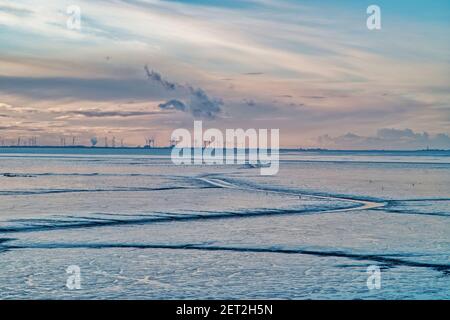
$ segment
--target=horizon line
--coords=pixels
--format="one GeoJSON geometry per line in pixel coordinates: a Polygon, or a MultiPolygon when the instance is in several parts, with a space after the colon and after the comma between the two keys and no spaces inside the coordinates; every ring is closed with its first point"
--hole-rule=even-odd
{"type": "MultiPolygon", "coordinates": [[[[50,145],[34,146],[13,146],[0,146],[0,149],[46,149],[44,148],[53,149],[82,149],[93,150],[97,149],[102,150],[125,150],[151,150],[172,149],[176,146],[156,146],[152,147],[142,146],[119,146],[115,147],[109,146],[88,146],[84,145],[66,146],[54,146],[50,145]]],[[[300,147],[296,148],[290,147],[279,147],[278,151],[293,151],[314,152],[318,152],[322,151],[327,152],[376,152],[443,152],[450,152],[450,149],[437,149],[433,148],[419,149],[345,149],[313,148],[306,148],[300,147]]],[[[224,147],[223,150],[229,150],[233,149],[238,150],[251,150],[253,149],[258,150],[261,148],[256,148],[224,147]]],[[[200,149],[205,149],[208,147],[203,147],[200,149]]],[[[189,149],[197,149],[192,147],[189,149]]],[[[213,147],[210,149],[217,149],[213,147]]]]}

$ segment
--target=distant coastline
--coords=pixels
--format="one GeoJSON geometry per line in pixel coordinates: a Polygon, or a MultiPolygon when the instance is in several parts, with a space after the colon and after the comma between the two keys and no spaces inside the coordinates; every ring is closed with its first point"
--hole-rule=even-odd
{"type": "MultiPolygon", "coordinates": [[[[75,146],[0,146],[0,151],[23,150],[41,150],[45,149],[52,150],[69,151],[73,150],[96,151],[115,151],[149,151],[153,150],[158,151],[168,150],[169,151],[173,148],[172,146],[148,147],[134,146],[112,147],[98,146],[94,147],[90,146],[77,145],[75,146]]],[[[279,152],[308,152],[315,153],[313,152],[333,153],[358,153],[367,152],[371,153],[381,152],[390,153],[388,152],[399,153],[428,153],[443,152],[445,153],[450,152],[450,149],[418,149],[414,150],[376,149],[335,149],[313,148],[280,148],[279,152]]],[[[230,150],[233,148],[224,148],[224,150],[230,150]]],[[[250,149],[246,148],[244,149],[248,151],[250,149]]]]}

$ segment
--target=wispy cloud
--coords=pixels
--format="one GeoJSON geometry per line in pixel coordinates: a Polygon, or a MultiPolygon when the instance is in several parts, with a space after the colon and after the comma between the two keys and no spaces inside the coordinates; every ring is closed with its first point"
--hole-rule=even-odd
{"type": "MultiPolygon", "coordinates": [[[[0,0],[0,65],[0,102],[35,110],[35,122],[25,128],[41,123],[52,124],[54,113],[48,111],[58,109],[60,131],[119,130],[134,132],[134,125],[142,130],[147,127],[168,131],[199,116],[218,125],[281,127],[282,144],[297,145],[324,132],[341,137],[347,132],[373,132],[380,127],[399,127],[436,133],[446,131],[450,125],[450,93],[447,89],[450,82],[448,54],[450,47],[448,39],[449,4],[443,1],[428,3],[380,0],[383,15],[382,31],[369,32],[365,25],[365,4],[351,1],[343,3],[275,0],[227,1],[146,1],[128,0],[76,1],[82,12],[81,31],[67,29],[66,3],[56,0],[35,1],[31,0],[12,1],[0,0]],[[128,101],[142,104],[144,109],[121,110],[113,116],[113,107],[128,101]],[[76,115],[71,112],[82,104],[100,106],[97,112],[76,115]],[[86,121],[67,120],[74,116],[84,117],[86,121]],[[410,8],[407,17],[401,9],[404,5],[410,8]],[[136,118],[150,118],[143,122],[135,123],[136,118]],[[149,113],[133,117],[132,112],[149,113]]],[[[9,117],[0,117],[1,126],[23,119],[25,112],[19,113],[16,108],[1,113],[9,117]]]]}
{"type": "Polygon", "coordinates": [[[164,89],[171,90],[175,90],[177,87],[177,85],[162,78],[162,76],[158,73],[154,71],[149,69],[147,65],[144,68],[146,72],[148,79],[159,84],[161,84],[164,89]]]}
{"type": "Polygon", "coordinates": [[[91,118],[112,117],[125,117],[123,118],[132,117],[145,116],[152,115],[161,114],[161,112],[143,111],[104,111],[97,109],[92,109],[90,110],[80,110],[67,112],[65,112],[70,114],[79,115],[91,118]]]}

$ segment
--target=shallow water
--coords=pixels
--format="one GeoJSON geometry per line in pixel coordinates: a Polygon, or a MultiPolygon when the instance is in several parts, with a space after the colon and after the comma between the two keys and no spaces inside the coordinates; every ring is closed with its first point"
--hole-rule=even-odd
{"type": "Polygon", "coordinates": [[[280,173],[275,176],[261,176],[259,169],[240,165],[228,166],[176,166],[171,163],[168,150],[78,149],[0,149],[0,298],[163,299],[201,298],[320,299],[450,299],[450,152],[281,152],[280,173]],[[81,290],[68,290],[66,267],[77,264],[81,270],[81,290]],[[367,267],[373,265],[381,267],[381,289],[369,290],[367,267]]]}

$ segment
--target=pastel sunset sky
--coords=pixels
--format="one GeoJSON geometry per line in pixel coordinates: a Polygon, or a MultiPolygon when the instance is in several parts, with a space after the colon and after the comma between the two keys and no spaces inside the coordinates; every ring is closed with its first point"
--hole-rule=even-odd
{"type": "Polygon", "coordinates": [[[210,0],[159,1],[153,0],[40,0],[0,1],[0,138],[14,140],[36,136],[41,144],[59,144],[61,136],[76,136],[79,143],[89,145],[90,137],[123,139],[126,145],[144,145],[146,137],[155,137],[159,145],[167,145],[172,129],[193,127],[193,119],[204,120],[204,127],[225,128],[279,128],[281,145],[287,147],[372,148],[450,148],[450,0],[301,1],[275,0],[226,1],[210,0]],[[382,30],[368,30],[366,7],[376,3],[381,9],[382,30]],[[67,9],[71,4],[81,8],[81,30],[69,29],[67,9]]]}

